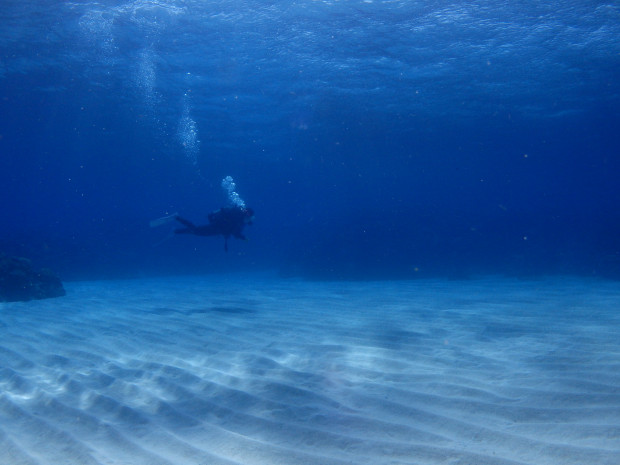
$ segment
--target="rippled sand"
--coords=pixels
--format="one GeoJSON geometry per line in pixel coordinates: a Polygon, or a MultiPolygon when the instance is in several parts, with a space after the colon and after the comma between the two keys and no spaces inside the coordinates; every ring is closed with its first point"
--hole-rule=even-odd
{"type": "Polygon", "coordinates": [[[256,276],[207,277],[68,283],[66,298],[0,305],[0,464],[105,465],[334,464],[444,464],[617,465],[620,447],[620,283],[557,278],[534,281],[507,280],[316,283],[256,276]]]}

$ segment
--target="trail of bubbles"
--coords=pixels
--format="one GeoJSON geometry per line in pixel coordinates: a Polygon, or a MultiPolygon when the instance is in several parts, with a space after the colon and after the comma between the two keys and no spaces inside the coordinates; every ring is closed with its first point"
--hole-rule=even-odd
{"type": "Polygon", "coordinates": [[[129,23],[136,25],[138,35],[145,40],[152,41],[164,30],[173,26],[175,19],[186,12],[185,7],[176,5],[177,2],[136,0],[117,5],[105,6],[97,3],[81,5],[76,3],[68,6],[73,9],[85,9],[79,20],[79,24],[86,42],[100,52],[100,58],[105,64],[117,48],[116,36],[119,32],[119,25],[125,25],[129,23]]]}
{"type": "Polygon", "coordinates": [[[85,12],[79,20],[79,24],[83,32],[84,39],[90,46],[99,51],[99,58],[102,62],[107,64],[116,47],[113,31],[113,23],[116,15],[112,12],[108,10],[96,8],[85,12]]]}
{"type": "Polygon", "coordinates": [[[183,109],[177,131],[177,136],[183,148],[186,158],[194,164],[197,164],[200,146],[200,141],[198,138],[198,131],[196,123],[191,114],[191,108],[189,100],[189,95],[185,92],[183,99],[183,109]]]}
{"type": "Polygon", "coordinates": [[[155,61],[157,56],[153,50],[149,48],[143,50],[139,53],[137,67],[134,77],[134,81],[136,85],[141,92],[147,107],[152,111],[160,99],[156,90],[157,72],[155,61]]]}
{"type": "Polygon", "coordinates": [[[231,176],[226,176],[222,181],[221,185],[224,190],[227,194],[228,199],[230,204],[236,206],[240,208],[245,209],[246,206],[244,201],[236,191],[236,184],[231,176]]]}

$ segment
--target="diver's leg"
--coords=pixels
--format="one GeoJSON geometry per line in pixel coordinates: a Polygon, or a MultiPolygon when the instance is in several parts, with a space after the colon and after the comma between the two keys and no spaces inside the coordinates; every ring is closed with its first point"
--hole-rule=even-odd
{"type": "Polygon", "coordinates": [[[194,224],[187,220],[177,215],[175,218],[176,220],[185,226],[189,229],[192,230],[196,229],[196,227],[194,224]]]}
{"type": "Polygon", "coordinates": [[[212,224],[206,224],[208,225],[196,226],[194,230],[194,234],[201,236],[212,236],[220,234],[220,231],[212,224]]]}
{"type": "Polygon", "coordinates": [[[183,228],[175,229],[175,234],[196,234],[196,229],[197,229],[195,225],[189,221],[177,215],[175,219],[185,226],[187,228],[183,228]]]}

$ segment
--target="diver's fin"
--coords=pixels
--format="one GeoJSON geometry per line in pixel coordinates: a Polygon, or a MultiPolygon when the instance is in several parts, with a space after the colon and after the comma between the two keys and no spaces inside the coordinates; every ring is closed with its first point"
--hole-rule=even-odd
{"type": "Polygon", "coordinates": [[[166,216],[153,220],[149,222],[150,227],[157,227],[168,223],[174,220],[178,215],[179,214],[175,212],[175,213],[168,216],[166,216]]]}

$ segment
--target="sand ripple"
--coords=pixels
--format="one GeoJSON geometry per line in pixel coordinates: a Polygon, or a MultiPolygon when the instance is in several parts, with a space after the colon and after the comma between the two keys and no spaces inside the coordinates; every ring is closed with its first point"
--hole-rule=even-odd
{"type": "Polygon", "coordinates": [[[0,304],[0,465],[104,465],[445,464],[616,465],[620,456],[620,287],[619,283],[557,279],[530,282],[493,279],[463,282],[315,283],[254,277],[208,278],[69,283],[67,297],[54,300],[0,304]]]}

